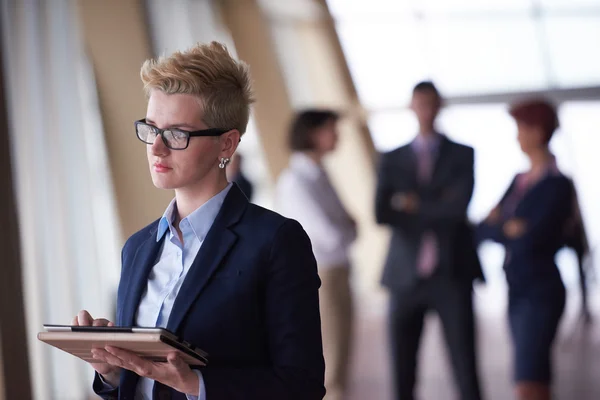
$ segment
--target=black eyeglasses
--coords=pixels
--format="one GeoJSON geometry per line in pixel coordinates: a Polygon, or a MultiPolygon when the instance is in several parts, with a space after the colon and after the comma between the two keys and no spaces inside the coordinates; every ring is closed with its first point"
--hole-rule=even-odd
{"type": "Polygon", "coordinates": [[[194,131],[187,131],[179,129],[160,129],[147,123],[145,119],[140,120],[135,122],[136,134],[139,140],[147,144],[153,144],[157,136],[160,135],[167,148],[174,150],[183,150],[187,148],[189,144],[190,137],[197,137],[201,136],[214,137],[219,136],[231,130],[231,129],[212,128],[194,131]]]}

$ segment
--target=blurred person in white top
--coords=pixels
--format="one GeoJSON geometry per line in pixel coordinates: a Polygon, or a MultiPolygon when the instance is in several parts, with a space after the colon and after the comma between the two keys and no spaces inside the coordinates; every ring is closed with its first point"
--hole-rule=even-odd
{"type": "Polygon", "coordinates": [[[325,385],[327,392],[325,400],[339,400],[344,399],[347,377],[350,343],[352,328],[352,299],[349,281],[350,264],[349,257],[349,248],[357,236],[356,223],[345,209],[329,179],[322,163],[325,156],[335,150],[338,140],[337,123],[340,115],[330,110],[305,110],[297,114],[291,124],[289,135],[289,145],[292,152],[288,168],[282,172],[278,181],[276,193],[276,209],[287,217],[298,220],[307,232],[311,240],[322,284],[319,294],[320,300],[324,354],[326,366],[325,385]]]}

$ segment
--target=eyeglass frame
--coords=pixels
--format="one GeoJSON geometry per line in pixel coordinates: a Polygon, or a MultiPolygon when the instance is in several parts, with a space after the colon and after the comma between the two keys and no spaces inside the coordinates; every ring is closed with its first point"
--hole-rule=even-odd
{"type": "Polygon", "coordinates": [[[231,131],[233,129],[215,128],[211,128],[193,131],[188,131],[181,129],[175,128],[171,128],[161,129],[151,124],[147,123],[145,118],[143,118],[134,122],[136,137],[142,142],[146,144],[151,145],[155,142],[147,142],[141,139],[138,133],[138,126],[143,125],[147,126],[151,128],[157,132],[156,136],[160,136],[162,140],[166,147],[172,150],[184,150],[188,148],[191,137],[215,137],[220,136],[227,132],[231,131]],[[187,135],[187,141],[185,147],[181,148],[173,148],[169,146],[168,142],[165,138],[164,133],[166,131],[176,131],[184,133],[187,135]]]}

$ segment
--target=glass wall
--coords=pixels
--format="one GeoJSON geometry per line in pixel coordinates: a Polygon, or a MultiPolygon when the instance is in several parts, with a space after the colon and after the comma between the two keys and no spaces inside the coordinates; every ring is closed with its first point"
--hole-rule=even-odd
{"type": "MultiPolygon", "coordinates": [[[[525,170],[528,165],[516,142],[516,126],[507,112],[508,102],[529,94],[546,95],[559,103],[561,127],[553,139],[552,148],[563,172],[573,177],[578,189],[583,214],[592,249],[600,245],[600,213],[594,205],[600,203],[600,192],[591,174],[600,169],[600,159],[594,154],[600,141],[600,52],[591,50],[600,48],[600,0],[492,0],[483,2],[476,0],[327,0],[367,119],[376,149],[383,153],[411,141],[417,131],[417,124],[407,106],[414,84],[421,80],[433,80],[446,98],[448,105],[440,115],[439,128],[452,139],[475,148],[476,187],[469,211],[470,219],[480,221],[496,203],[516,173],[525,170]]],[[[497,299],[504,296],[501,247],[487,243],[480,250],[489,281],[485,294],[497,299]]],[[[577,287],[578,278],[574,255],[564,250],[557,258],[567,286],[577,287]]],[[[502,301],[484,302],[492,307],[502,308],[502,301]]]]}

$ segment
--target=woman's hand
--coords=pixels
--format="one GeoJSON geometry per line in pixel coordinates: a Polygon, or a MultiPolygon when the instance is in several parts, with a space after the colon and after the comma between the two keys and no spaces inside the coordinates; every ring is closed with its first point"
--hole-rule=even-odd
{"type": "Polygon", "coordinates": [[[516,239],[520,237],[525,233],[526,227],[526,223],[524,220],[517,218],[512,218],[506,222],[503,226],[503,230],[506,237],[510,239],[516,239]]]}
{"type": "Polygon", "coordinates": [[[500,221],[501,217],[501,210],[499,206],[496,206],[495,208],[491,210],[487,217],[484,219],[485,223],[493,225],[496,224],[500,221]]]}
{"type": "MultiPolygon", "coordinates": [[[[121,369],[120,367],[104,363],[89,363],[108,383],[114,387],[118,387],[121,369]]],[[[114,326],[114,324],[106,319],[102,318],[98,319],[94,319],[87,310],[81,310],[74,318],[70,324],[74,326],[114,326]]]]}
{"type": "Polygon", "coordinates": [[[167,355],[167,362],[154,362],[142,358],[130,351],[110,346],[107,346],[103,349],[93,349],[92,353],[95,359],[102,361],[116,368],[122,368],[133,371],[138,375],[144,377],[157,381],[182,393],[194,396],[199,396],[199,377],[181,358],[177,352],[172,352],[167,355]]]}
{"type": "Polygon", "coordinates": [[[417,213],[419,206],[419,199],[416,193],[408,193],[400,192],[394,194],[391,199],[391,204],[392,208],[398,211],[403,211],[409,213],[417,213]]]}

